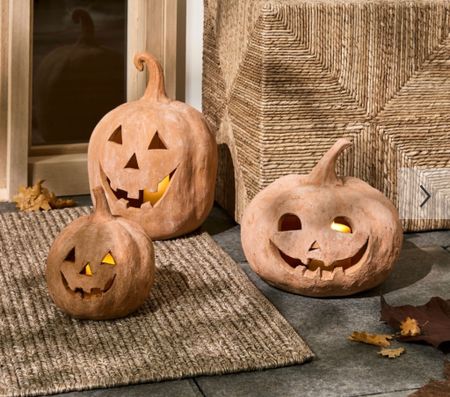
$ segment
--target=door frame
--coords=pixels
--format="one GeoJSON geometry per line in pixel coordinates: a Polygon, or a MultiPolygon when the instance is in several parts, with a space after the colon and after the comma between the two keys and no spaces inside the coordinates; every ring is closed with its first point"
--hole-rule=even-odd
{"type": "MultiPolygon", "coordinates": [[[[89,192],[87,173],[87,143],[53,145],[31,146],[32,51],[33,0],[0,0],[0,199],[11,199],[18,191],[21,186],[32,185],[42,178],[47,181],[46,186],[58,195],[68,195],[85,194],[89,192]]],[[[134,100],[141,96],[145,89],[147,75],[136,70],[133,64],[133,54],[144,50],[152,53],[160,60],[165,75],[167,95],[183,101],[185,85],[185,32],[186,0],[128,0],[127,9],[127,60],[126,64],[127,94],[127,101],[134,100]]]]}

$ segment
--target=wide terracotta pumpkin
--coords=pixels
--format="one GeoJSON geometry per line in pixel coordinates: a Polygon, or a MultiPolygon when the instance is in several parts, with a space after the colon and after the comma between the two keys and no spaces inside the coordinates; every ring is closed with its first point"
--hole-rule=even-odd
{"type": "Polygon", "coordinates": [[[134,61],[136,68],[142,70],[147,65],[149,76],[148,86],[142,98],[136,101],[123,104],[106,115],[95,128],[90,140],[88,152],[88,164],[90,187],[101,185],[105,191],[112,213],[131,219],[141,224],[152,239],[163,239],[178,236],[196,229],[206,218],[213,204],[215,182],[217,167],[217,144],[201,113],[184,103],[169,99],[165,94],[163,74],[161,66],[153,56],[147,53],[136,54],[134,61]]]}
{"type": "Polygon", "coordinates": [[[380,192],[361,180],[353,177],[338,177],[335,172],[335,163],[340,153],[352,143],[346,139],[340,139],[322,158],[309,175],[288,175],[278,179],[256,195],[244,212],[241,228],[242,245],[250,266],[258,275],[269,283],[282,289],[303,295],[321,297],[350,295],[376,286],[387,278],[399,254],[402,243],[402,230],[397,211],[391,202],[380,192]]]}
{"type": "Polygon", "coordinates": [[[148,298],[154,279],[155,269],[153,243],[139,224],[111,215],[103,190],[99,187],[93,190],[96,200],[95,213],[78,218],[66,227],[56,238],[48,254],[46,274],[47,284],[50,295],[57,306],[70,315],[77,318],[100,320],[123,317],[136,310],[148,298]]]}
{"type": "Polygon", "coordinates": [[[82,9],[75,9],[72,14],[72,21],[81,25],[81,34],[76,43],[56,48],[43,58],[37,70],[36,87],[36,119],[39,133],[47,143],[58,142],[79,142],[84,141],[103,115],[122,102],[125,94],[123,83],[123,76],[125,67],[123,57],[118,52],[100,45],[96,40],[93,20],[87,11],[82,9]]]}

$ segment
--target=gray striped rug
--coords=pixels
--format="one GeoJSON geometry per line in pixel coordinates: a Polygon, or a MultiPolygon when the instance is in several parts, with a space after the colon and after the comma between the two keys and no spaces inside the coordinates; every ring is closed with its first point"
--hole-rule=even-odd
{"type": "Polygon", "coordinates": [[[151,296],[147,302],[138,312],[124,319],[104,322],[82,321],[71,319],[56,308],[48,296],[44,279],[45,263],[48,250],[56,234],[74,219],[89,212],[88,207],[27,214],[10,213],[0,215],[0,396],[36,395],[186,377],[204,374],[218,374],[282,366],[304,362],[312,357],[312,352],[294,330],[248,279],[244,273],[214,242],[206,233],[169,241],[155,243],[157,263],[157,280],[151,296]]]}

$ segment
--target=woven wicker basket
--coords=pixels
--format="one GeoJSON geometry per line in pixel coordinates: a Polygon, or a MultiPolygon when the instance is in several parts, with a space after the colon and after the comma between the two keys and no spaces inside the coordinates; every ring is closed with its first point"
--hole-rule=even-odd
{"type": "MultiPolygon", "coordinates": [[[[338,137],[347,136],[354,140],[354,148],[346,153],[339,165],[340,174],[360,177],[398,203],[397,171],[400,167],[450,168],[450,2],[435,0],[410,1],[394,0],[363,1],[349,0],[272,1],[244,0],[205,0],[203,102],[203,110],[219,142],[220,160],[217,200],[239,220],[246,205],[256,193],[280,176],[290,173],[307,173],[338,137]]],[[[404,219],[405,231],[450,228],[450,215],[441,219],[404,219]]],[[[432,182],[444,188],[450,185],[446,179],[432,182]]]]}

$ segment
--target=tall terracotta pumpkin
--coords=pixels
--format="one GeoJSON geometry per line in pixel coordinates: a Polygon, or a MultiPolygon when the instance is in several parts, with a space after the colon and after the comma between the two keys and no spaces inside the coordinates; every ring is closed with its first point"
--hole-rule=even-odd
{"type": "Polygon", "coordinates": [[[131,219],[141,224],[152,239],[163,239],[178,236],[196,229],[206,218],[213,204],[215,182],[217,167],[217,144],[201,113],[184,103],[169,99],[165,93],[162,67],[153,56],[147,53],[140,53],[135,56],[134,63],[137,69],[141,71],[147,66],[149,75],[148,85],[142,98],[136,101],[123,104],[105,115],[94,130],[89,143],[88,157],[89,180],[91,188],[98,185],[104,188],[112,213],[131,219]]]}

